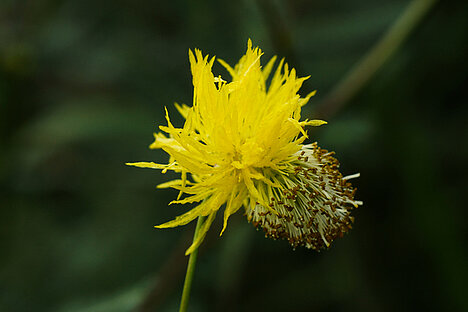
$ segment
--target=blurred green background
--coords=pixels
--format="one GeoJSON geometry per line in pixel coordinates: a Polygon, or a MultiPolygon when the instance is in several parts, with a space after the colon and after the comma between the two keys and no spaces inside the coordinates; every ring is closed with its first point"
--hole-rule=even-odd
{"type": "MultiPolygon", "coordinates": [[[[468,311],[467,234],[468,117],[466,104],[468,39],[468,6],[466,1],[441,1],[423,18],[404,44],[362,89],[335,114],[322,117],[318,108],[332,89],[398,18],[410,1],[267,0],[219,1],[123,1],[57,0],[27,1],[1,0],[0,5],[0,311],[177,311],[187,259],[182,255],[190,240],[195,226],[156,231],[153,227],[183,212],[188,207],[167,205],[177,192],[154,188],[174,175],[124,166],[125,161],[168,161],[165,153],[147,149],[158,124],[164,124],[164,106],[168,107],[175,125],[182,126],[172,102],[191,103],[192,90],[187,51],[196,47],[234,64],[245,50],[248,37],[265,51],[263,61],[275,54],[286,57],[302,76],[311,75],[302,93],[315,89],[319,92],[304,109],[304,118],[325,118],[330,122],[312,134],[322,147],[336,151],[344,174],[362,173],[354,183],[358,188],[357,198],[365,202],[355,213],[355,227],[345,238],[336,241],[330,250],[318,253],[303,249],[292,250],[286,242],[267,240],[238,212],[221,239],[217,237],[221,227],[218,219],[200,252],[189,311],[468,311]]],[[[218,63],[214,72],[228,76],[218,63]]]]}

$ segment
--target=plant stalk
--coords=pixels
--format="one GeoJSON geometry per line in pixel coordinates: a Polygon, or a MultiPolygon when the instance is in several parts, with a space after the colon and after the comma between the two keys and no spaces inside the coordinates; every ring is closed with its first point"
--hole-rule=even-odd
{"type": "MultiPolygon", "coordinates": [[[[190,294],[193,276],[195,268],[198,251],[198,247],[190,254],[186,273],[181,300],[180,305],[179,312],[185,312],[187,311],[190,294]]],[[[193,240],[194,241],[196,240],[198,233],[206,217],[200,216],[197,221],[196,229],[195,230],[193,240]]]]}
{"type": "Polygon", "coordinates": [[[372,77],[377,71],[400,47],[414,29],[437,1],[438,0],[413,0],[387,32],[361,59],[317,107],[317,116],[324,118],[330,117],[338,111],[353,97],[357,94],[360,90],[372,77]]]}

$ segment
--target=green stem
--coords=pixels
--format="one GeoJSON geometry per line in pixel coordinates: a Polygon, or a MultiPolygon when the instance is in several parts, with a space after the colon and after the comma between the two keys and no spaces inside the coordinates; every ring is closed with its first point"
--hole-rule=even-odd
{"type": "MultiPolygon", "coordinates": [[[[198,247],[190,255],[186,273],[183,290],[180,306],[179,312],[185,312],[187,311],[190,294],[191,286],[198,252],[198,247]]],[[[197,223],[193,239],[195,241],[197,237],[199,231],[206,217],[200,216],[197,221],[197,223]]]]}
{"type": "Polygon", "coordinates": [[[344,106],[372,77],[375,73],[398,49],[411,32],[430,9],[438,0],[413,0],[408,6],[398,19],[387,32],[351,70],[337,85],[320,105],[317,109],[317,115],[322,118],[331,116],[344,106]]]}

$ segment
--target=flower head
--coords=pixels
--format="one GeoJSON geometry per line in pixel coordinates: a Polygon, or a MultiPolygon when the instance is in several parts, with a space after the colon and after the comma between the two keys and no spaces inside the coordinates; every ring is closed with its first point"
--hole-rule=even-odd
{"type": "Polygon", "coordinates": [[[159,126],[162,133],[154,134],[155,140],[149,147],[153,149],[161,148],[171,156],[168,164],[158,164],[151,162],[128,163],[133,166],[175,171],[181,174],[181,178],[159,185],[160,188],[171,187],[180,191],[176,200],[170,203],[199,203],[196,207],[157,228],[168,228],[187,224],[200,216],[207,216],[196,239],[187,251],[187,255],[195,250],[203,240],[218,211],[224,206],[224,219],[222,233],[226,228],[229,217],[243,207],[248,221],[263,229],[268,237],[287,239],[293,247],[300,246],[315,249],[326,247],[350,228],[353,221],[350,211],[362,203],[354,200],[354,190],[347,180],[353,176],[343,177],[338,170],[338,161],[332,157],[333,153],[319,148],[316,143],[307,145],[302,144],[307,137],[305,127],[310,126],[319,126],[327,122],[319,120],[301,120],[301,109],[315,93],[314,91],[302,99],[297,93],[303,82],[309,77],[301,78],[281,60],[273,73],[269,85],[267,81],[273,69],[276,57],[272,58],[263,68],[260,64],[261,50],[253,47],[249,39],[246,53],[233,68],[223,61],[219,60],[232,77],[231,83],[213,75],[212,68],[215,58],[204,57],[200,50],[188,51],[193,78],[194,94],[192,107],[176,104],[176,108],[185,119],[183,128],[173,127],[166,109],[167,126],[159,126]]]}

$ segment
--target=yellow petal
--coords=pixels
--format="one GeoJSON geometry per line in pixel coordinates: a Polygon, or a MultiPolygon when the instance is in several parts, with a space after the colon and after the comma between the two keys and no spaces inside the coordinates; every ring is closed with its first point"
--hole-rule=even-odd
{"type": "Polygon", "coordinates": [[[162,169],[164,169],[171,165],[165,164],[159,164],[152,162],[136,162],[134,163],[124,163],[129,166],[133,166],[141,168],[162,169]]]}
{"type": "Polygon", "coordinates": [[[229,217],[233,214],[237,212],[242,205],[243,201],[245,198],[245,191],[243,191],[236,195],[235,196],[235,192],[232,192],[229,200],[227,203],[226,208],[224,214],[223,227],[221,232],[220,235],[221,236],[225,230],[227,226],[227,222],[229,217]]]}
{"type": "Polygon", "coordinates": [[[206,205],[203,204],[205,203],[201,203],[201,204],[187,212],[183,214],[178,216],[173,220],[162,224],[154,227],[157,228],[169,228],[183,225],[187,224],[192,221],[196,218],[203,214],[203,212],[207,209],[206,205]]]}
{"type": "Polygon", "coordinates": [[[217,211],[212,212],[203,223],[199,229],[197,233],[197,236],[190,247],[186,250],[185,255],[189,255],[190,254],[198,248],[203,241],[207,233],[210,228],[212,223],[215,218],[217,211]]]}
{"type": "MultiPolygon", "coordinates": [[[[183,184],[183,181],[180,179],[175,179],[177,180],[173,180],[163,183],[162,183],[158,185],[157,186],[158,189],[169,188],[175,188],[180,186],[181,188],[183,184]]],[[[195,183],[189,182],[191,181],[186,181],[185,184],[193,185],[195,183]]]]}
{"type": "Polygon", "coordinates": [[[308,121],[306,121],[302,122],[306,125],[311,126],[320,126],[326,124],[327,124],[327,122],[323,120],[312,120],[308,121]]]}

